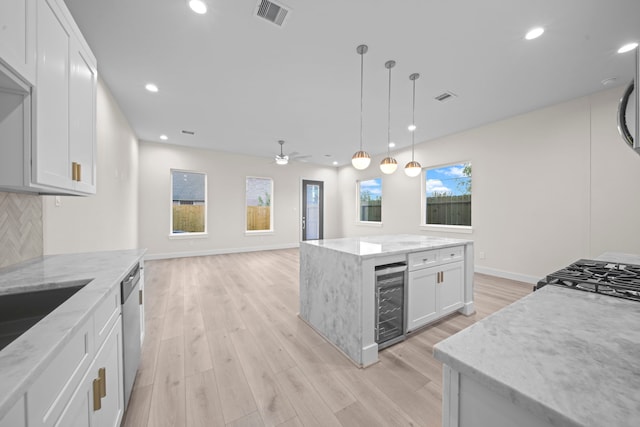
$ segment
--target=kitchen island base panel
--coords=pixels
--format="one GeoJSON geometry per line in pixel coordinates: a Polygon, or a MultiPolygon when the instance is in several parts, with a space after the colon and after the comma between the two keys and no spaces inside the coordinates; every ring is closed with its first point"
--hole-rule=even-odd
{"type": "Polygon", "coordinates": [[[373,365],[379,362],[378,355],[378,344],[375,343],[371,345],[366,346],[362,348],[362,363],[358,363],[354,360],[346,353],[339,347],[328,339],[316,328],[311,324],[301,317],[298,312],[298,318],[304,322],[307,325],[315,332],[320,335],[325,342],[329,344],[334,348],[341,354],[350,362],[354,365],[359,368],[365,368],[369,366],[373,365]]]}
{"type": "MultiPolygon", "coordinates": [[[[443,365],[443,378],[442,427],[474,426],[481,427],[551,427],[555,426],[548,420],[542,419],[520,406],[514,405],[513,396],[508,398],[493,391],[467,376],[463,375],[446,365],[443,365]]],[[[566,419],[566,426],[577,426],[566,419]]]]}
{"type": "MultiPolygon", "coordinates": [[[[363,364],[363,346],[362,317],[364,292],[362,286],[354,285],[362,283],[363,270],[361,259],[355,256],[310,245],[302,245],[300,249],[300,317],[324,337],[359,365],[363,364]]],[[[370,293],[372,297],[370,302],[372,314],[374,302],[372,289],[370,293]]],[[[371,275],[370,281],[373,285],[373,268],[370,268],[371,275]]]]}
{"type": "Polygon", "coordinates": [[[470,302],[466,302],[463,307],[458,310],[458,312],[466,316],[470,316],[476,313],[474,302],[472,301],[470,302]]]}

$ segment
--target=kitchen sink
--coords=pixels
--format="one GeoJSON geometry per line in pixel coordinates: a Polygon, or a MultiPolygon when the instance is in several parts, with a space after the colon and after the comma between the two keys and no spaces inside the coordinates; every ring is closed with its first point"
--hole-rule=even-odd
{"type": "Polygon", "coordinates": [[[50,289],[26,292],[16,294],[0,295],[0,350],[7,346],[25,332],[67,300],[86,285],[89,282],[71,282],[66,286],[50,289]]]}

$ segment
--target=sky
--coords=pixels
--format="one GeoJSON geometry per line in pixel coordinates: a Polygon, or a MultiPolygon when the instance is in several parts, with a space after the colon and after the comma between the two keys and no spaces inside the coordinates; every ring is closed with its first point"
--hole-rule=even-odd
{"type": "Polygon", "coordinates": [[[470,178],[464,176],[462,172],[465,164],[457,164],[442,167],[440,168],[427,170],[426,183],[426,188],[427,196],[432,196],[434,192],[441,193],[448,193],[452,195],[459,195],[463,194],[459,185],[458,184],[470,180],[470,178]]]}
{"type": "Polygon", "coordinates": [[[372,200],[378,199],[382,197],[382,178],[376,178],[370,180],[364,181],[360,181],[360,191],[361,193],[367,190],[370,192],[372,200]]]}

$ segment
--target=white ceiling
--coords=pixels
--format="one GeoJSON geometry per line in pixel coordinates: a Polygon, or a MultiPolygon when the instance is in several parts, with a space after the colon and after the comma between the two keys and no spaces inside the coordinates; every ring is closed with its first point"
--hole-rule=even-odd
{"type": "Polygon", "coordinates": [[[406,127],[411,122],[411,72],[422,75],[416,83],[416,142],[432,139],[604,89],[602,79],[617,78],[613,85],[626,85],[633,77],[633,53],[617,54],[617,49],[627,42],[640,40],[640,0],[285,0],[291,11],[282,28],[255,16],[258,0],[206,0],[210,12],[201,16],[190,11],[186,0],[65,0],[98,60],[99,71],[140,139],[160,142],[159,135],[167,134],[169,143],[268,157],[280,151],[276,140],[285,139],[285,153],[293,151],[312,156],[309,161],[320,164],[347,164],[359,145],[360,57],[356,52],[357,44],[367,44],[370,50],[364,57],[364,149],[374,155],[386,151],[388,75],[383,63],[391,59],[398,63],[392,71],[391,135],[400,148],[412,143],[406,127]],[[535,26],[545,26],[544,36],[532,41],[523,40],[525,32],[535,26]],[[445,104],[432,99],[447,90],[459,96],[445,104]],[[143,89],[148,81],[157,84],[160,92],[153,94],[143,89]],[[182,135],[182,129],[196,132],[194,136],[182,135]]]}

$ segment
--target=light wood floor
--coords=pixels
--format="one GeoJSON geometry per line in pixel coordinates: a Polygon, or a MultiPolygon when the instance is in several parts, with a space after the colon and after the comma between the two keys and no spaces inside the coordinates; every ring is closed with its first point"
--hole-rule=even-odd
{"type": "Polygon", "coordinates": [[[401,343],[380,352],[380,363],[360,370],[298,318],[298,249],[294,249],[146,262],[146,334],[141,363],[123,425],[130,427],[197,426],[322,426],[441,426],[442,365],[431,356],[434,344],[529,293],[532,285],[476,274],[475,279],[476,314],[470,317],[455,314],[418,333],[401,343]]]}

